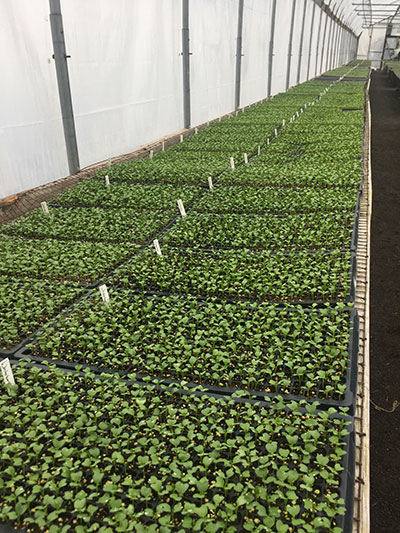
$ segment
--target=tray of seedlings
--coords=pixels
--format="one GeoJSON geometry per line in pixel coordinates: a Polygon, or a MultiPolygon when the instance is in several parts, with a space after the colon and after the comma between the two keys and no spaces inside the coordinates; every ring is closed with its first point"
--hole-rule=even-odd
{"type": "Polygon", "coordinates": [[[104,277],[105,273],[117,267],[136,254],[140,247],[130,243],[112,243],[69,241],[62,241],[54,239],[32,239],[16,236],[2,234],[0,238],[0,275],[7,275],[14,278],[33,279],[44,279],[52,281],[71,281],[89,287],[96,285],[98,280],[104,277]]]}
{"type": "Polygon", "coordinates": [[[354,432],[351,418],[339,409],[320,410],[318,403],[284,402],[279,398],[263,402],[246,401],[239,397],[225,398],[204,393],[186,394],[184,387],[170,389],[124,382],[120,379],[96,378],[89,373],[72,375],[53,368],[38,368],[20,364],[12,367],[16,385],[0,385],[4,393],[0,395],[0,458],[3,474],[0,484],[0,521],[29,532],[44,529],[77,532],[90,530],[109,531],[241,531],[272,531],[282,533],[292,530],[348,532],[352,517],[354,466],[354,432]]]}
{"type": "Polygon", "coordinates": [[[76,208],[48,207],[49,213],[45,213],[40,209],[36,209],[17,219],[0,227],[0,234],[15,235],[31,238],[50,238],[62,240],[78,240],[90,242],[106,242],[115,243],[128,242],[138,244],[145,244],[176,217],[178,210],[177,206],[168,210],[153,210],[132,212],[131,209],[122,208],[102,209],[97,207],[87,208],[76,208]]]}
{"type": "Polygon", "coordinates": [[[343,301],[348,302],[353,301],[355,292],[356,261],[354,253],[335,250],[329,252],[322,250],[316,252],[300,251],[296,252],[236,250],[203,250],[187,248],[183,249],[164,246],[162,250],[162,256],[158,255],[153,248],[147,248],[116,270],[107,283],[113,286],[140,291],[170,294],[193,295],[206,298],[215,297],[227,300],[242,300],[311,303],[321,303],[343,301]]]}
{"type": "Polygon", "coordinates": [[[0,357],[13,354],[25,344],[37,329],[75,301],[85,293],[85,289],[73,283],[53,283],[48,281],[27,279],[17,279],[4,275],[0,275],[0,357]]]}
{"type": "Polygon", "coordinates": [[[163,242],[171,246],[216,249],[232,248],[236,249],[267,250],[293,250],[306,249],[310,250],[327,249],[331,250],[336,249],[350,250],[355,248],[357,240],[357,233],[358,219],[354,214],[323,214],[319,213],[307,214],[279,215],[270,214],[266,215],[255,215],[231,213],[227,214],[215,214],[191,213],[186,217],[178,221],[163,237],[163,242]]]}
{"type": "Polygon", "coordinates": [[[85,364],[98,373],[104,370],[125,374],[133,372],[141,376],[167,380],[166,384],[184,380],[194,385],[204,385],[210,390],[230,394],[239,388],[260,396],[281,394],[291,398],[317,399],[326,404],[352,406],[355,394],[358,346],[358,320],[356,312],[344,303],[323,306],[275,305],[268,303],[229,302],[172,296],[139,295],[131,291],[110,289],[110,303],[103,303],[97,291],[41,328],[31,343],[16,353],[15,358],[30,358],[35,361],[53,360],[67,369],[85,364]]]}
{"type": "Polygon", "coordinates": [[[205,195],[194,205],[193,210],[197,212],[210,213],[225,213],[260,214],[272,213],[276,214],[285,213],[285,215],[299,213],[318,213],[329,212],[345,214],[356,211],[358,196],[358,190],[342,190],[338,189],[328,190],[320,190],[312,188],[284,188],[280,189],[268,187],[262,188],[218,186],[211,192],[205,195]]]}
{"type": "Polygon", "coordinates": [[[172,210],[176,209],[177,199],[182,199],[185,205],[193,201],[203,189],[199,187],[182,185],[183,186],[177,186],[165,184],[159,185],[130,184],[118,182],[114,183],[109,179],[109,185],[98,180],[86,180],[68,189],[57,196],[52,200],[50,205],[56,206],[71,207],[130,208],[138,211],[143,210],[172,210]]]}

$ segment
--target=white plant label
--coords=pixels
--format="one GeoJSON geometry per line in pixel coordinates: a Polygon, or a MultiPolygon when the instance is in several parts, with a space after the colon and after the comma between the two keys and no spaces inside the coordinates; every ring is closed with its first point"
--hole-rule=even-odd
{"type": "MultiPolygon", "coordinates": [[[[271,144],[270,143],[270,139],[268,137],[267,139],[267,145],[271,144]]],[[[260,146],[259,148],[258,155],[260,155],[260,146]]]]}
{"type": "Polygon", "coordinates": [[[232,157],[230,157],[230,163],[231,169],[235,169],[235,165],[234,158],[232,157]]]}
{"type": "Polygon", "coordinates": [[[100,293],[103,300],[106,305],[109,305],[110,301],[110,299],[107,287],[104,283],[103,285],[99,286],[100,293]]]}
{"type": "Polygon", "coordinates": [[[15,385],[15,382],[12,370],[9,359],[8,358],[1,360],[0,365],[1,370],[5,383],[8,384],[15,385]]]}
{"type": "Polygon", "coordinates": [[[198,128],[196,126],[195,128],[195,134],[199,133],[198,132],[198,128]]]}
{"type": "Polygon", "coordinates": [[[282,124],[283,127],[285,127],[286,123],[285,119],[283,119],[282,124]]]}
{"type": "Polygon", "coordinates": [[[164,153],[165,149],[165,143],[166,142],[162,141],[162,150],[164,153]]]}
{"type": "Polygon", "coordinates": [[[149,158],[152,159],[153,157],[154,151],[152,150],[150,150],[149,154],[149,158]]]}
{"type": "Polygon", "coordinates": [[[274,133],[276,137],[278,134],[277,128],[275,128],[274,133]]]}
{"type": "Polygon", "coordinates": [[[181,134],[180,137],[180,143],[184,142],[183,141],[183,134],[181,134]]]}
{"type": "Polygon", "coordinates": [[[247,164],[248,164],[248,157],[247,153],[244,153],[244,163],[247,164]]]}
{"type": "Polygon", "coordinates": [[[45,214],[49,214],[49,210],[48,207],[47,202],[43,201],[42,203],[41,201],[41,206],[42,210],[45,214]]]}
{"type": "Polygon", "coordinates": [[[154,247],[156,251],[157,255],[162,256],[162,254],[160,246],[158,239],[154,239],[153,242],[154,247]]]}
{"type": "Polygon", "coordinates": [[[296,112],[296,116],[298,119],[299,115],[299,112],[296,112]]]}
{"type": "Polygon", "coordinates": [[[110,183],[109,176],[107,175],[105,175],[105,183],[106,187],[110,187],[110,183]]]}
{"type": "MultiPolygon", "coordinates": [[[[257,153],[257,155],[260,155],[261,151],[261,146],[258,146],[257,153]]],[[[269,138],[267,141],[267,144],[269,144],[269,138]]]]}
{"type": "Polygon", "coordinates": [[[212,178],[210,175],[208,178],[208,185],[210,190],[213,190],[214,188],[212,178]]]}
{"type": "Polygon", "coordinates": [[[177,202],[180,213],[182,217],[186,217],[187,216],[183,203],[181,199],[178,199],[177,202]]]}
{"type": "Polygon", "coordinates": [[[221,115],[219,118],[219,122],[221,122],[222,118],[221,120],[221,115]]]}

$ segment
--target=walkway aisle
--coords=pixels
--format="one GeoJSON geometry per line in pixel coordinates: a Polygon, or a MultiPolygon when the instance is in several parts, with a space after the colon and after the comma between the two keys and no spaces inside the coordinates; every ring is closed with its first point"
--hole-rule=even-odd
{"type": "Polygon", "coordinates": [[[400,96],[397,90],[392,87],[386,74],[373,72],[370,90],[372,121],[372,145],[371,149],[373,201],[371,239],[371,343],[370,347],[371,363],[371,532],[394,533],[400,531],[400,405],[396,402],[400,402],[400,96]]]}

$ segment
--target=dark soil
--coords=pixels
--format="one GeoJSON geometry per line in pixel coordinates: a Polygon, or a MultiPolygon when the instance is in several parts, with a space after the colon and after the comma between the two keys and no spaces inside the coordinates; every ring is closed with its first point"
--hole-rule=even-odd
{"type": "Polygon", "coordinates": [[[373,203],[371,244],[371,409],[371,533],[393,533],[400,532],[400,408],[396,402],[400,402],[400,93],[390,82],[388,74],[374,71],[370,88],[372,119],[372,146],[371,151],[372,171],[373,203]]]}

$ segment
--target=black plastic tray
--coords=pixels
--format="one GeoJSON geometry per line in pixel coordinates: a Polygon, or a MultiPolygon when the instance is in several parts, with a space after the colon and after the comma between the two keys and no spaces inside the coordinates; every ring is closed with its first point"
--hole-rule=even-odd
{"type": "MultiPolygon", "coordinates": [[[[289,401],[293,400],[298,401],[303,400],[310,403],[318,401],[323,408],[336,407],[348,407],[352,414],[354,410],[357,390],[358,366],[359,336],[359,320],[357,312],[353,307],[350,312],[350,319],[351,329],[349,339],[346,384],[346,390],[344,400],[331,400],[318,397],[306,398],[305,396],[285,394],[279,392],[269,393],[259,392],[250,390],[245,392],[250,396],[262,400],[266,398],[272,398],[280,396],[289,401]]],[[[98,375],[105,373],[112,375],[117,375],[124,377],[132,372],[126,371],[120,371],[98,366],[90,365],[84,363],[64,361],[60,359],[51,359],[32,355],[31,349],[27,347],[23,347],[13,355],[16,360],[25,359],[29,360],[35,363],[41,364],[45,362],[54,364],[61,369],[75,371],[78,369],[87,369],[98,375]]],[[[176,380],[143,374],[136,373],[136,378],[139,383],[147,384],[152,383],[163,384],[167,386],[178,386],[183,383],[190,389],[197,389],[201,387],[206,391],[215,394],[229,396],[243,389],[217,386],[196,383],[183,380],[176,380]]]]}
{"type": "MultiPolygon", "coordinates": [[[[355,440],[354,417],[347,415],[338,413],[333,415],[333,418],[340,418],[351,422],[347,427],[348,434],[344,438],[345,445],[343,457],[341,463],[343,469],[340,475],[339,496],[344,500],[346,511],[344,515],[339,515],[336,517],[337,526],[342,528],[344,533],[352,533],[352,527],[354,500],[355,460],[356,453],[355,440]]],[[[194,395],[198,397],[203,397],[207,396],[226,401],[233,399],[223,395],[209,392],[202,390],[181,390],[174,388],[177,393],[185,395],[194,395]]],[[[257,404],[261,407],[269,407],[268,403],[254,399],[240,397],[234,399],[235,403],[245,404],[249,403],[253,404],[257,404]]],[[[0,524],[0,533],[24,533],[24,530],[17,530],[6,524],[0,524]]],[[[145,384],[159,391],[163,389],[162,382],[145,384]]],[[[127,383],[142,386],[143,383],[128,379],[123,381],[127,383]]],[[[39,367],[46,370],[48,366],[33,363],[33,367],[39,367]]],[[[72,369],[60,369],[67,374],[75,373],[72,369]]],[[[17,366],[20,361],[11,361],[12,366],[17,366]]],[[[104,379],[104,376],[94,375],[98,379],[104,379]]],[[[76,373],[84,377],[84,372],[80,371],[76,373]]],[[[299,409],[306,414],[305,407],[299,409]]],[[[318,407],[317,413],[322,410],[318,407]]],[[[289,407],[284,408],[289,410],[289,407]]]]}
{"type": "MultiPolygon", "coordinates": [[[[218,302],[241,303],[239,302],[252,303],[257,303],[259,302],[280,305],[286,304],[307,306],[316,305],[323,306],[327,304],[333,304],[341,302],[348,303],[353,303],[355,299],[356,287],[357,263],[356,254],[350,251],[350,268],[348,277],[347,292],[343,299],[334,298],[330,300],[307,299],[297,300],[261,299],[246,297],[237,298],[227,297],[220,295],[211,295],[197,294],[189,291],[185,292],[164,291],[153,289],[142,289],[128,288],[132,293],[147,297],[156,296],[178,296],[181,298],[193,297],[201,301],[206,301],[211,299],[218,302]]],[[[194,248],[191,250],[196,254],[202,252],[210,255],[217,254],[219,250],[213,249],[200,249],[194,248]]],[[[118,289],[126,289],[126,287],[120,285],[110,277],[107,281],[110,287],[118,289]]],[[[291,251],[285,250],[281,252],[287,256],[299,254],[299,250],[291,251]]],[[[185,251],[192,248],[172,246],[170,249],[185,251]]],[[[223,251],[228,251],[233,254],[241,252],[237,249],[227,249],[223,251]]],[[[309,256],[315,255],[317,251],[308,251],[309,256]]],[[[278,254],[273,250],[268,253],[272,256],[278,254]]],[[[331,252],[327,250],[323,253],[328,256],[331,252]]],[[[249,251],[250,254],[257,254],[257,251],[249,251]]],[[[129,265],[132,260],[130,260],[123,264],[129,265]]],[[[347,252],[341,251],[342,255],[347,252]]],[[[140,253],[144,252],[143,248],[140,253]]]]}

